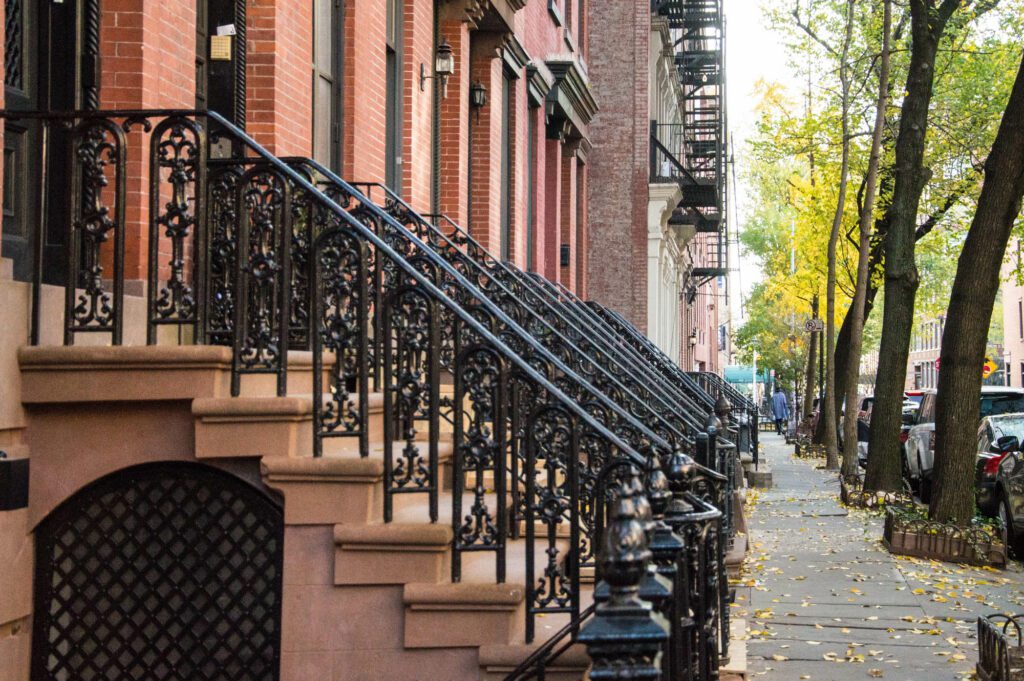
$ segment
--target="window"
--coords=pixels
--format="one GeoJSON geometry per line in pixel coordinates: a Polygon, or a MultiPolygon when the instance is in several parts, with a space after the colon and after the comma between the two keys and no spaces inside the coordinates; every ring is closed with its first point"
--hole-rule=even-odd
{"type": "Polygon", "coordinates": [[[387,0],[386,61],[385,143],[385,182],[391,190],[399,194],[401,189],[402,145],[401,125],[402,115],[402,86],[401,82],[402,56],[402,22],[403,0],[387,0]]]}
{"type": "Polygon", "coordinates": [[[338,38],[341,34],[339,3],[335,0],[313,0],[313,61],[312,68],[313,90],[312,123],[313,143],[312,147],[314,159],[335,171],[340,170],[341,161],[340,156],[340,62],[341,52],[338,38]]]}
{"type": "Polygon", "coordinates": [[[1019,337],[1024,340],[1024,301],[1018,299],[1018,323],[1019,337]]]}

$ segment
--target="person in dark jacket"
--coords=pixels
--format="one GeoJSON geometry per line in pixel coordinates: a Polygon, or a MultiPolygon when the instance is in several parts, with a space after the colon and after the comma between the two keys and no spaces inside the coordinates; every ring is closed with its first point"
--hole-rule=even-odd
{"type": "Polygon", "coordinates": [[[784,432],[784,425],[787,421],[789,416],[788,407],[786,396],[781,386],[777,386],[774,394],[772,398],[772,410],[776,428],[776,433],[782,435],[784,432]]]}

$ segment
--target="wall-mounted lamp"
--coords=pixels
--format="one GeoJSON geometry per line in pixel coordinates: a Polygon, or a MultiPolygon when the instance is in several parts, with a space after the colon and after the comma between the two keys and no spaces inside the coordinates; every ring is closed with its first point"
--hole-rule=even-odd
{"type": "Polygon", "coordinates": [[[455,62],[452,48],[446,39],[442,39],[436,50],[434,68],[434,76],[427,76],[425,64],[421,62],[420,75],[420,86],[421,92],[425,90],[425,82],[436,77],[439,79],[441,87],[441,94],[442,98],[447,98],[447,86],[449,78],[455,73],[455,62]]]}
{"type": "Polygon", "coordinates": [[[689,344],[692,349],[697,345],[698,340],[697,337],[697,331],[693,330],[689,336],[689,344]]]}
{"type": "Polygon", "coordinates": [[[470,86],[470,104],[472,108],[481,109],[487,104],[487,91],[485,87],[481,82],[477,81],[470,86]]]}

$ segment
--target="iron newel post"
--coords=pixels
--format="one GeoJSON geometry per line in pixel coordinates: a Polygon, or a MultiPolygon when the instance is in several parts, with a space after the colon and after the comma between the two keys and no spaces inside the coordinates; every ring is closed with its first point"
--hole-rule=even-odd
{"type": "Polygon", "coordinates": [[[648,547],[646,519],[641,516],[649,513],[649,506],[636,479],[626,481],[610,508],[610,521],[604,533],[598,564],[599,572],[609,591],[608,600],[598,607],[594,619],[580,632],[579,641],[585,645],[593,663],[589,678],[595,680],[661,680],[661,659],[663,647],[668,638],[668,623],[639,597],[639,588],[647,573],[647,566],[652,554],[648,547]]]}

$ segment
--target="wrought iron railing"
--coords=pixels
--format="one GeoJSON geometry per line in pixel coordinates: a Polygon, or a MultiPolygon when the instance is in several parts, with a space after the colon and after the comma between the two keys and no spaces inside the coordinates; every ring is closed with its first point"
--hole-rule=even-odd
{"type": "MultiPolygon", "coordinates": [[[[673,499],[686,505],[690,496],[727,501],[728,478],[689,459],[708,438],[695,432],[672,433],[653,412],[635,411],[617,383],[602,378],[614,364],[607,354],[596,369],[578,346],[548,345],[537,337],[557,337],[528,315],[515,318],[493,299],[506,295],[458,261],[444,258],[413,216],[403,221],[336,177],[327,183],[308,161],[282,162],[216,113],[165,110],[55,113],[0,112],[1,117],[39,127],[41,140],[60,140],[71,166],[67,186],[48,186],[43,167],[43,205],[68,205],[64,337],[69,345],[82,334],[106,333],[115,346],[124,340],[125,268],[147,281],[146,340],[151,345],[165,340],[164,326],[177,331],[176,341],[232,347],[232,394],[238,394],[248,374],[273,374],[279,396],[286,393],[289,350],[312,350],[314,385],[314,456],[323,455],[333,437],[358,438],[360,455],[367,456],[369,388],[384,392],[386,521],[399,494],[421,494],[428,500],[425,520],[437,521],[440,498],[438,439],[442,417],[454,425],[452,520],[454,530],[452,580],[459,580],[462,555],[473,550],[494,553],[496,581],[505,581],[506,544],[523,532],[526,540],[527,639],[533,639],[535,616],[563,612],[580,623],[581,566],[592,561],[608,496],[621,485],[621,477],[599,492],[599,474],[611,465],[645,472],[662,460],[675,470],[673,499]],[[452,381],[452,397],[442,397],[439,388],[445,375],[452,381]],[[533,572],[537,555],[545,557],[539,573],[533,572]],[[568,525],[567,541],[558,531],[568,525]]],[[[687,532],[689,551],[703,557],[688,574],[708,640],[718,641],[722,604],[722,531],[718,526],[687,532]]],[[[36,230],[32,339],[38,343],[43,263],[42,230],[36,230]]],[[[716,668],[707,645],[696,654],[702,669],[716,668]]]]}
{"type": "MultiPolygon", "coordinates": [[[[713,411],[714,402],[711,397],[689,385],[683,390],[645,362],[629,345],[621,343],[615,331],[583,305],[567,305],[570,300],[578,301],[572,294],[536,274],[529,275],[511,263],[498,260],[447,216],[434,214],[432,225],[386,187],[371,185],[386,196],[386,205],[396,218],[414,224],[413,231],[426,234],[425,241],[459,270],[471,272],[510,317],[527,320],[528,328],[540,329],[537,336],[551,343],[547,346],[560,357],[572,353],[575,365],[590,363],[604,370],[603,378],[618,381],[627,391],[620,393],[627,402],[623,405],[640,418],[646,417],[636,400],[653,400],[659,417],[682,425],[690,433],[706,426],[706,416],[713,411]]],[[[329,172],[318,166],[320,172],[329,176],[329,172]]]]}
{"type": "Polygon", "coordinates": [[[500,262],[450,220],[445,222],[448,229],[442,230],[380,184],[361,184],[368,196],[380,195],[388,213],[423,239],[425,243],[458,270],[465,272],[509,317],[517,320],[553,353],[584,376],[617,403],[675,445],[685,442],[692,444],[692,435],[704,425],[695,415],[695,404],[682,404],[645,378],[642,368],[633,366],[594,334],[596,330],[580,325],[572,318],[563,314],[544,293],[515,275],[510,265],[500,262]]]}

